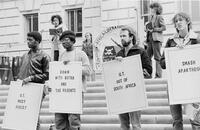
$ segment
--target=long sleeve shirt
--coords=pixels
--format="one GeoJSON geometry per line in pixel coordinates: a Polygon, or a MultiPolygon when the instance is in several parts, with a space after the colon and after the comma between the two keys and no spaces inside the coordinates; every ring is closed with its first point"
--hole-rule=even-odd
{"type": "Polygon", "coordinates": [[[89,60],[86,54],[84,54],[86,53],[82,51],[77,49],[75,49],[73,50],[68,52],[66,51],[63,52],[59,59],[59,61],[78,61],[82,62],[82,68],[83,66],[82,73],[82,88],[83,92],[86,92],[86,75],[87,77],[90,73],[89,60]]]}
{"type": "Polygon", "coordinates": [[[49,65],[50,59],[49,55],[48,55],[44,52],[41,50],[36,51],[38,52],[32,53],[30,51],[26,53],[22,56],[22,64],[20,68],[20,71],[18,75],[18,78],[22,80],[28,77],[31,79],[31,82],[38,83],[45,83],[45,81],[49,79],[49,65]]]}

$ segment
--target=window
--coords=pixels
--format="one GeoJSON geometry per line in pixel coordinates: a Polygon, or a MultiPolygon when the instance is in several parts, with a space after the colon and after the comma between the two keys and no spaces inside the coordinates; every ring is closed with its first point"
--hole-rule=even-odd
{"type": "Polygon", "coordinates": [[[73,9],[67,10],[68,18],[68,29],[74,31],[76,34],[76,36],[81,37],[82,35],[82,9],[80,8],[76,8],[78,9],[73,9]]]}
{"type": "Polygon", "coordinates": [[[141,4],[140,2],[141,6],[141,12],[142,14],[141,15],[144,19],[144,23],[148,22],[150,13],[150,9],[149,6],[151,2],[151,0],[141,0],[141,4]]]}
{"type": "Polygon", "coordinates": [[[26,33],[33,31],[38,31],[38,14],[36,13],[32,14],[28,14],[24,15],[25,17],[26,22],[25,20],[26,25],[25,30],[26,28],[26,33]]]}

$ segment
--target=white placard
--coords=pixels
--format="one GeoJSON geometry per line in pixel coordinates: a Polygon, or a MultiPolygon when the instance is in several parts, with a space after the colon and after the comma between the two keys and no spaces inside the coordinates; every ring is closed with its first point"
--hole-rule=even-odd
{"type": "Polygon", "coordinates": [[[200,86],[199,88],[200,82],[200,46],[198,45],[190,45],[192,46],[188,46],[183,49],[176,48],[166,48],[165,51],[166,63],[166,67],[168,83],[169,103],[172,104],[184,104],[188,103],[199,102],[200,100],[200,86]]]}
{"type": "Polygon", "coordinates": [[[36,130],[40,107],[42,98],[44,84],[29,83],[23,86],[15,82],[11,82],[10,89],[9,87],[9,92],[7,101],[5,114],[2,127],[6,129],[21,130],[36,130]]]}
{"type": "Polygon", "coordinates": [[[52,87],[52,91],[49,96],[50,97],[49,104],[49,108],[50,112],[63,113],[75,113],[82,114],[82,63],[80,62],[70,62],[65,65],[64,66],[63,62],[50,62],[50,72],[49,84],[51,89],[52,87]]]}
{"type": "Polygon", "coordinates": [[[121,62],[116,60],[103,63],[103,69],[104,77],[106,92],[106,96],[109,114],[118,114],[135,111],[141,110],[147,108],[148,104],[147,103],[147,97],[146,97],[144,81],[140,55],[134,55],[136,56],[132,56],[124,58],[121,62]]]}

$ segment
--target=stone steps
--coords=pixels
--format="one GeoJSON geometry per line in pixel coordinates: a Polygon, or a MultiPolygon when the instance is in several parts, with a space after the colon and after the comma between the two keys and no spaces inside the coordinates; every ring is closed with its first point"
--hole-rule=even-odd
{"type": "MultiPolygon", "coordinates": [[[[81,130],[121,130],[120,127],[120,125],[118,124],[82,124],[81,126],[81,130]]],[[[142,124],[142,130],[173,130],[171,126],[171,124],[142,124]]],[[[41,124],[41,126],[40,130],[49,130],[49,128],[51,124],[41,124]]],[[[185,124],[187,125],[184,125],[184,130],[192,130],[190,125],[189,124],[185,124]]]]}
{"type": "MultiPolygon", "coordinates": [[[[81,118],[82,124],[119,124],[119,120],[118,115],[97,115],[99,116],[93,115],[82,115],[81,118]]],[[[171,124],[172,122],[171,115],[142,115],[142,119],[141,120],[142,124],[171,124]]],[[[53,113],[49,115],[42,115],[40,118],[41,125],[42,124],[49,124],[54,123],[54,115],[53,113]]],[[[183,116],[183,120],[184,124],[189,124],[189,121],[187,117],[185,116],[183,116]]],[[[2,122],[2,119],[0,119],[0,122],[2,122]]]]}
{"type": "MultiPolygon", "coordinates": [[[[81,117],[82,124],[81,126],[81,130],[120,130],[120,124],[119,120],[118,115],[109,115],[107,110],[106,97],[104,83],[100,80],[97,81],[88,83],[87,91],[84,95],[83,114],[81,117]]],[[[165,79],[149,79],[145,81],[146,87],[146,91],[149,107],[142,111],[142,120],[141,118],[142,126],[142,130],[172,130],[172,120],[171,116],[168,102],[167,87],[167,83],[165,79]]],[[[47,95],[44,100],[42,104],[40,114],[41,130],[49,130],[50,125],[54,124],[54,113],[49,113],[48,106],[49,108],[49,96],[47,95]]],[[[9,87],[7,86],[0,87],[0,127],[2,124],[3,116],[5,110],[9,87]]],[[[184,126],[184,130],[191,130],[191,126],[187,117],[183,114],[184,120],[183,118],[184,126]]]]}

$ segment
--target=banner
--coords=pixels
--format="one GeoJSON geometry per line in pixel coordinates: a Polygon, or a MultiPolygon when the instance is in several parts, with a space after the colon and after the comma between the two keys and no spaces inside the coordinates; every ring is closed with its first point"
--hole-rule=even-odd
{"type": "Polygon", "coordinates": [[[29,83],[23,86],[17,82],[11,82],[11,84],[9,90],[8,97],[7,101],[5,114],[2,127],[6,129],[21,130],[36,130],[39,113],[42,98],[43,90],[43,86],[45,86],[41,84],[29,83]]]}
{"type": "Polygon", "coordinates": [[[141,62],[140,55],[134,55],[136,56],[132,56],[124,58],[122,59],[124,60],[120,61],[115,60],[103,63],[103,70],[105,85],[106,92],[106,96],[109,114],[119,114],[123,113],[136,111],[141,110],[147,108],[148,104],[147,103],[147,99],[145,91],[145,87],[144,83],[143,72],[141,62]]]}
{"type": "Polygon", "coordinates": [[[108,27],[103,30],[102,31],[97,37],[94,41],[94,48],[93,52],[94,58],[93,60],[94,64],[94,69],[98,71],[102,71],[102,63],[111,59],[116,56],[115,55],[114,53],[116,53],[121,49],[120,46],[122,46],[120,38],[120,32],[121,28],[125,27],[125,25],[119,25],[115,26],[112,26],[108,27]],[[107,52],[107,56],[106,54],[107,52]]]}
{"type": "Polygon", "coordinates": [[[51,89],[52,87],[52,91],[49,96],[50,100],[49,101],[49,110],[50,112],[63,113],[75,113],[82,114],[82,66],[81,62],[70,62],[65,65],[64,66],[63,62],[50,62],[50,70],[49,75],[50,73],[49,84],[51,89]]]}
{"type": "Polygon", "coordinates": [[[198,102],[200,101],[200,86],[199,88],[200,82],[200,46],[198,45],[190,45],[192,46],[188,46],[183,49],[176,48],[166,48],[165,51],[166,63],[166,67],[168,83],[169,103],[172,104],[182,104],[198,102]]]}

